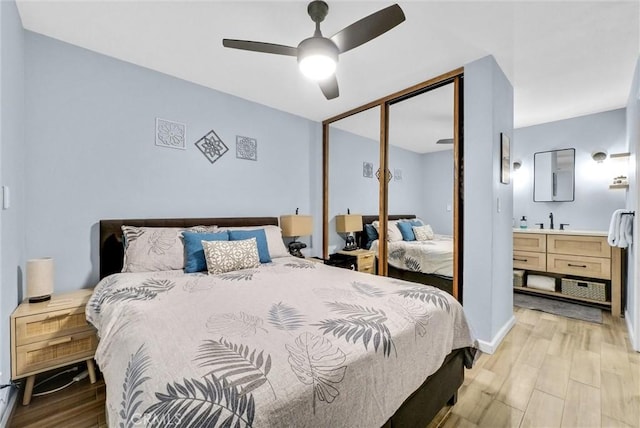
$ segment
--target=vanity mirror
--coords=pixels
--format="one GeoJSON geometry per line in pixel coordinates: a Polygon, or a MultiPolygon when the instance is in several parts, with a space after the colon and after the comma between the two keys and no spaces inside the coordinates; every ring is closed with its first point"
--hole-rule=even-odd
{"type": "Polygon", "coordinates": [[[534,153],[534,202],[551,202],[574,201],[575,189],[575,148],[534,153]]]}

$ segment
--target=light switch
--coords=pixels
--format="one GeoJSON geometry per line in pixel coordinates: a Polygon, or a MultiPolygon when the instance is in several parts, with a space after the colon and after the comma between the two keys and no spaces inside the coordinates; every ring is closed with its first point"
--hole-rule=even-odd
{"type": "Polygon", "coordinates": [[[451,212],[452,208],[451,203],[447,203],[446,207],[446,211],[449,212],[451,212]]]}
{"type": "Polygon", "coordinates": [[[501,200],[499,196],[497,199],[497,212],[500,213],[501,211],[501,200]]]}

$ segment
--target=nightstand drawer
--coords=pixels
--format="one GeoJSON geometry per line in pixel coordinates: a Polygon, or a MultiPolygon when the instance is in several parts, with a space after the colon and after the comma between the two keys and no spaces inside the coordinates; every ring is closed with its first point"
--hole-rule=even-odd
{"type": "Polygon", "coordinates": [[[85,331],[90,327],[87,322],[84,308],[73,308],[40,314],[20,317],[15,319],[16,326],[16,346],[19,346],[42,341],[85,331]]]}
{"type": "Polygon", "coordinates": [[[48,369],[78,360],[79,361],[93,356],[97,346],[98,340],[95,332],[92,327],[90,330],[84,332],[43,341],[16,347],[16,377],[23,376],[32,372],[36,372],[43,369],[48,369]]]}
{"type": "Polygon", "coordinates": [[[375,255],[373,254],[367,254],[359,256],[359,264],[366,266],[369,266],[374,264],[375,259],[375,255]]]}

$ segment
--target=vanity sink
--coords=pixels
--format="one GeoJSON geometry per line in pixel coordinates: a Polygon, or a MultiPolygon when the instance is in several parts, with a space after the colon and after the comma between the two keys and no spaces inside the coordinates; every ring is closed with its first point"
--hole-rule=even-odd
{"type": "Polygon", "coordinates": [[[604,231],[584,230],[576,230],[568,229],[564,230],[554,229],[526,229],[514,228],[513,231],[515,233],[521,233],[544,234],[574,235],[591,236],[607,236],[608,232],[604,231]]]}

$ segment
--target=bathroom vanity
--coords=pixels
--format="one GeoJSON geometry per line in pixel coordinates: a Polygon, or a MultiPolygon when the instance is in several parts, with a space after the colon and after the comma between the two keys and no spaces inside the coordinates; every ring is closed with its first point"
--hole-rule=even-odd
{"type": "Polygon", "coordinates": [[[515,291],[555,297],[609,308],[613,316],[622,316],[622,249],[608,245],[606,232],[589,231],[529,229],[515,229],[513,235],[513,267],[534,274],[541,274],[551,276],[557,279],[556,291],[549,291],[526,287],[513,286],[515,291]],[[564,285],[572,281],[581,285],[590,284],[589,281],[594,281],[604,284],[607,289],[606,299],[602,301],[568,294],[561,291],[560,283],[564,285]]]}

